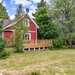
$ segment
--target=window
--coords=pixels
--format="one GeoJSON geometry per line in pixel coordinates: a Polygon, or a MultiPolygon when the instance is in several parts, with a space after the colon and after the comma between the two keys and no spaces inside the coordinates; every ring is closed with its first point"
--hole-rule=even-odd
{"type": "Polygon", "coordinates": [[[24,40],[31,40],[31,33],[25,33],[24,36],[24,40]]]}

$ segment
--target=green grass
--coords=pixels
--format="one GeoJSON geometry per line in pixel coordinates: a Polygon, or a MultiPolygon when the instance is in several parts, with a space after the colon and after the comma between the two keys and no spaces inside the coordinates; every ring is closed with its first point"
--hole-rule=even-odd
{"type": "Polygon", "coordinates": [[[3,73],[7,73],[7,75],[30,75],[31,72],[38,72],[42,75],[75,75],[75,50],[73,49],[66,49],[62,50],[64,49],[59,50],[55,50],[49,51],[51,50],[45,51],[35,51],[20,53],[12,53],[10,52],[14,49],[5,49],[11,53],[11,55],[6,59],[0,60],[0,71],[5,72],[3,73]]]}

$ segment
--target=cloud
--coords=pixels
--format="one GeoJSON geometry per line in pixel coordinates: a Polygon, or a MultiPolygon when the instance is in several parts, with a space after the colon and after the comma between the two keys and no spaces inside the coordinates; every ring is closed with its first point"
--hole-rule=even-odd
{"type": "Polygon", "coordinates": [[[3,1],[3,6],[6,7],[6,3],[4,2],[3,1]]]}
{"type": "Polygon", "coordinates": [[[21,4],[26,7],[27,5],[27,7],[32,5],[36,5],[37,3],[41,1],[42,0],[11,0],[11,3],[17,4],[21,4]]]}
{"type": "Polygon", "coordinates": [[[15,15],[11,15],[10,18],[11,20],[15,19],[15,15]]]}
{"type": "Polygon", "coordinates": [[[23,10],[26,10],[26,8],[29,8],[30,12],[29,10],[29,15],[33,15],[31,14],[36,12],[37,4],[37,3],[41,1],[39,0],[9,0],[11,1],[4,0],[7,2],[6,6],[4,2],[4,5],[7,9],[9,11],[7,11],[10,17],[10,19],[14,19],[15,18],[14,14],[15,15],[17,7],[18,4],[22,4],[25,9],[23,10]],[[8,5],[8,1],[9,3],[10,5],[8,5]],[[10,7],[11,6],[11,9],[10,7]]]}
{"type": "Polygon", "coordinates": [[[35,5],[33,5],[29,8],[33,10],[38,8],[37,7],[36,5],[35,5]]]}
{"type": "Polygon", "coordinates": [[[42,0],[10,0],[16,3],[17,4],[26,4],[26,2],[29,3],[29,2],[33,2],[37,3],[41,1],[42,0]]]}
{"type": "Polygon", "coordinates": [[[31,0],[36,3],[37,3],[41,1],[42,0],[31,0]]]}
{"type": "Polygon", "coordinates": [[[22,4],[25,8],[29,8],[30,10],[29,14],[30,12],[30,14],[36,11],[34,10],[37,8],[36,4],[41,1],[39,0],[11,0],[11,4],[13,2],[16,4],[22,4]]]}
{"type": "Polygon", "coordinates": [[[0,4],[2,1],[3,0],[0,0],[0,4]]]}
{"type": "Polygon", "coordinates": [[[10,0],[16,3],[14,4],[19,4],[26,5],[30,5],[32,3],[30,1],[26,0],[10,0]]]}

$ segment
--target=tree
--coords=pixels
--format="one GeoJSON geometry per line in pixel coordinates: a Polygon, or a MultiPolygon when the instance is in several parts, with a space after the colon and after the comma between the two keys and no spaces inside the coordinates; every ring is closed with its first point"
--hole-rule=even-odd
{"type": "MultiPolygon", "coordinates": [[[[52,8],[53,12],[53,14],[54,18],[58,21],[61,27],[62,32],[64,33],[64,36],[68,36],[63,38],[67,39],[70,39],[71,41],[72,37],[72,34],[75,33],[75,12],[74,14],[75,10],[75,1],[73,0],[53,0],[53,3],[54,7],[52,8]]],[[[71,42],[70,40],[70,44],[73,44],[71,42]]]]}
{"type": "Polygon", "coordinates": [[[8,13],[6,12],[6,8],[2,6],[1,2],[0,4],[0,18],[5,19],[3,18],[8,18],[8,13]]]}
{"type": "Polygon", "coordinates": [[[66,27],[64,28],[68,28],[68,32],[72,32],[74,30],[73,28],[75,21],[74,23],[75,16],[74,18],[75,13],[74,15],[74,10],[75,6],[73,2],[75,0],[65,0],[67,1],[63,0],[59,1],[61,0],[54,0],[55,4],[55,8],[54,8],[57,12],[58,13],[54,12],[57,14],[58,14],[57,17],[60,23],[66,27]]]}
{"type": "Polygon", "coordinates": [[[42,2],[38,3],[38,8],[43,7],[45,4],[46,6],[46,1],[42,0],[40,1],[42,2]]]}
{"type": "Polygon", "coordinates": [[[3,19],[8,18],[8,13],[6,12],[6,8],[4,7],[3,6],[0,2],[0,35],[2,33],[2,29],[3,25],[2,27],[3,21],[3,19]]]}
{"type": "Polygon", "coordinates": [[[4,48],[4,42],[2,38],[2,27],[3,29],[2,24],[3,23],[1,19],[0,24],[0,51],[1,53],[4,48]]]}
{"type": "Polygon", "coordinates": [[[9,53],[5,52],[4,48],[5,46],[4,39],[2,38],[3,26],[3,20],[6,18],[8,18],[8,15],[6,11],[5,6],[4,8],[0,2],[0,58],[4,58],[9,55],[7,54],[9,53]]]}
{"type": "MultiPolygon", "coordinates": [[[[17,52],[22,52],[23,44],[23,39],[24,41],[23,36],[25,32],[25,20],[23,20],[19,21],[14,27],[15,31],[15,44],[17,52]]],[[[16,20],[17,21],[22,17],[25,15],[23,10],[22,5],[19,5],[17,9],[16,20]]]]}
{"type": "Polygon", "coordinates": [[[38,38],[43,39],[48,39],[57,37],[59,33],[58,34],[58,29],[56,24],[54,24],[56,23],[52,21],[51,17],[49,17],[48,12],[48,7],[45,1],[44,0],[40,0],[42,1],[38,4],[38,8],[35,14],[35,18],[38,25],[39,25],[38,38]]]}
{"type": "Polygon", "coordinates": [[[6,11],[5,7],[2,6],[2,4],[0,3],[0,49],[3,49],[4,47],[3,45],[4,44],[4,42],[2,37],[2,31],[3,31],[3,20],[8,17],[8,15],[6,11]],[[1,41],[2,40],[2,41],[1,41]],[[2,41],[3,41],[3,42],[2,41]]]}

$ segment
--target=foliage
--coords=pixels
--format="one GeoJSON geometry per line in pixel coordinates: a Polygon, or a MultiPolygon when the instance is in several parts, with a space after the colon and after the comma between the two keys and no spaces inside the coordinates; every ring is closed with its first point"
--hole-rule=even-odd
{"type": "Polygon", "coordinates": [[[38,37],[42,38],[43,36],[44,39],[48,39],[53,38],[51,39],[58,37],[60,33],[61,29],[60,31],[60,27],[57,26],[56,22],[51,22],[47,25],[43,25],[42,29],[43,28],[42,30],[40,27],[38,34],[39,32],[38,37]]]}
{"type": "Polygon", "coordinates": [[[8,55],[5,51],[4,49],[5,45],[5,43],[3,39],[2,38],[3,26],[2,27],[3,23],[3,19],[8,17],[8,15],[6,11],[5,6],[4,8],[0,2],[0,58],[4,58],[8,55]]]}
{"type": "MultiPolygon", "coordinates": [[[[23,45],[22,47],[23,43],[23,39],[24,41],[23,36],[25,32],[25,24],[23,19],[22,21],[20,21],[14,26],[15,32],[15,41],[16,51],[18,52],[22,52],[22,51],[23,45]],[[23,26],[23,24],[24,24],[24,25],[23,26]]],[[[17,10],[16,17],[16,21],[21,17],[22,17],[23,14],[24,16],[24,12],[22,6],[23,5],[19,5],[18,9],[17,10]]]]}
{"type": "Polygon", "coordinates": [[[6,59],[10,54],[10,53],[4,50],[1,52],[0,53],[0,59],[6,59]]]}
{"type": "Polygon", "coordinates": [[[40,1],[43,3],[37,4],[41,6],[38,7],[37,13],[36,11],[35,16],[36,21],[39,26],[38,34],[38,38],[42,39],[46,39],[55,38],[59,35],[58,29],[59,31],[59,28],[56,24],[58,23],[54,23],[51,18],[51,17],[48,16],[48,5],[47,7],[46,2],[40,1]]]}
{"type": "Polygon", "coordinates": [[[71,38],[75,40],[75,32],[71,34],[71,38]]]}
{"type": "MultiPolygon", "coordinates": [[[[63,33],[62,35],[59,35],[61,37],[63,35],[64,39],[66,39],[67,40],[70,41],[69,43],[72,45],[72,41],[71,40],[73,40],[74,41],[75,38],[75,13],[74,12],[75,12],[75,1],[74,0],[51,0],[52,2],[51,4],[52,6],[51,8],[49,8],[49,10],[48,10],[48,15],[51,16],[53,21],[57,21],[58,22],[58,26],[60,26],[60,29],[61,29],[61,33],[63,33]],[[66,37],[65,37],[66,36],[66,37]]],[[[61,42],[58,39],[59,43],[61,42]]],[[[58,42],[56,41],[56,42],[58,42]]],[[[58,38],[59,39],[59,38],[58,38]]],[[[56,43],[57,44],[57,43],[56,43]]]]}
{"type": "Polygon", "coordinates": [[[5,43],[3,39],[2,38],[2,24],[0,22],[0,59],[6,58],[9,54],[4,50],[5,46],[5,43]]]}
{"type": "Polygon", "coordinates": [[[66,39],[74,39],[75,41],[75,32],[71,32],[73,33],[69,33],[66,35],[66,39]]]}
{"type": "Polygon", "coordinates": [[[47,4],[46,3],[44,0],[43,0],[41,0],[39,4],[38,2],[38,8],[42,7],[47,4]]]}
{"type": "Polygon", "coordinates": [[[22,46],[23,42],[22,33],[20,30],[16,30],[15,28],[15,40],[16,52],[22,52],[22,46]]]}
{"type": "Polygon", "coordinates": [[[2,38],[0,38],[0,52],[2,52],[3,51],[5,46],[4,45],[4,40],[3,42],[2,38]]]}
{"type": "Polygon", "coordinates": [[[20,27],[21,23],[17,23],[14,28],[15,28],[15,40],[16,52],[22,52],[23,39],[22,33],[23,34],[21,30],[21,25],[20,27]],[[18,28],[17,26],[18,24],[18,28]]]}
{"type": "MultiPolygon", "coordinates": [[[[75,4],[74,0],[65,0],[67,1],[63,0],[53,0],[53,3],[54,7],[52,9],[54,13],[52,14],[54,14],[54,18],[57,19],[57,20],[59,23],[63,32],[64,32],[64,35],[68,35],[70,32],[70,34],[75,32],[75,21],[74,23],[75,17],[75,12],[74,14],[75,10],[75,4]]],[[[69,38],[70,38],[70,37],[69,36],[69,38]]]]}
{"type": "Polygon", "coordinates": [[[61,37],[56,39],[53,41],[53,48],[63,48],[64,42],[64,41],[61,37]]]}
{"type": "Polygon", "coordinates": [[[6,13],[6,8],[2,6],[1,2],[0,5],[0,18],[7,18],[8,16],[7,11],[6,13]]]}

